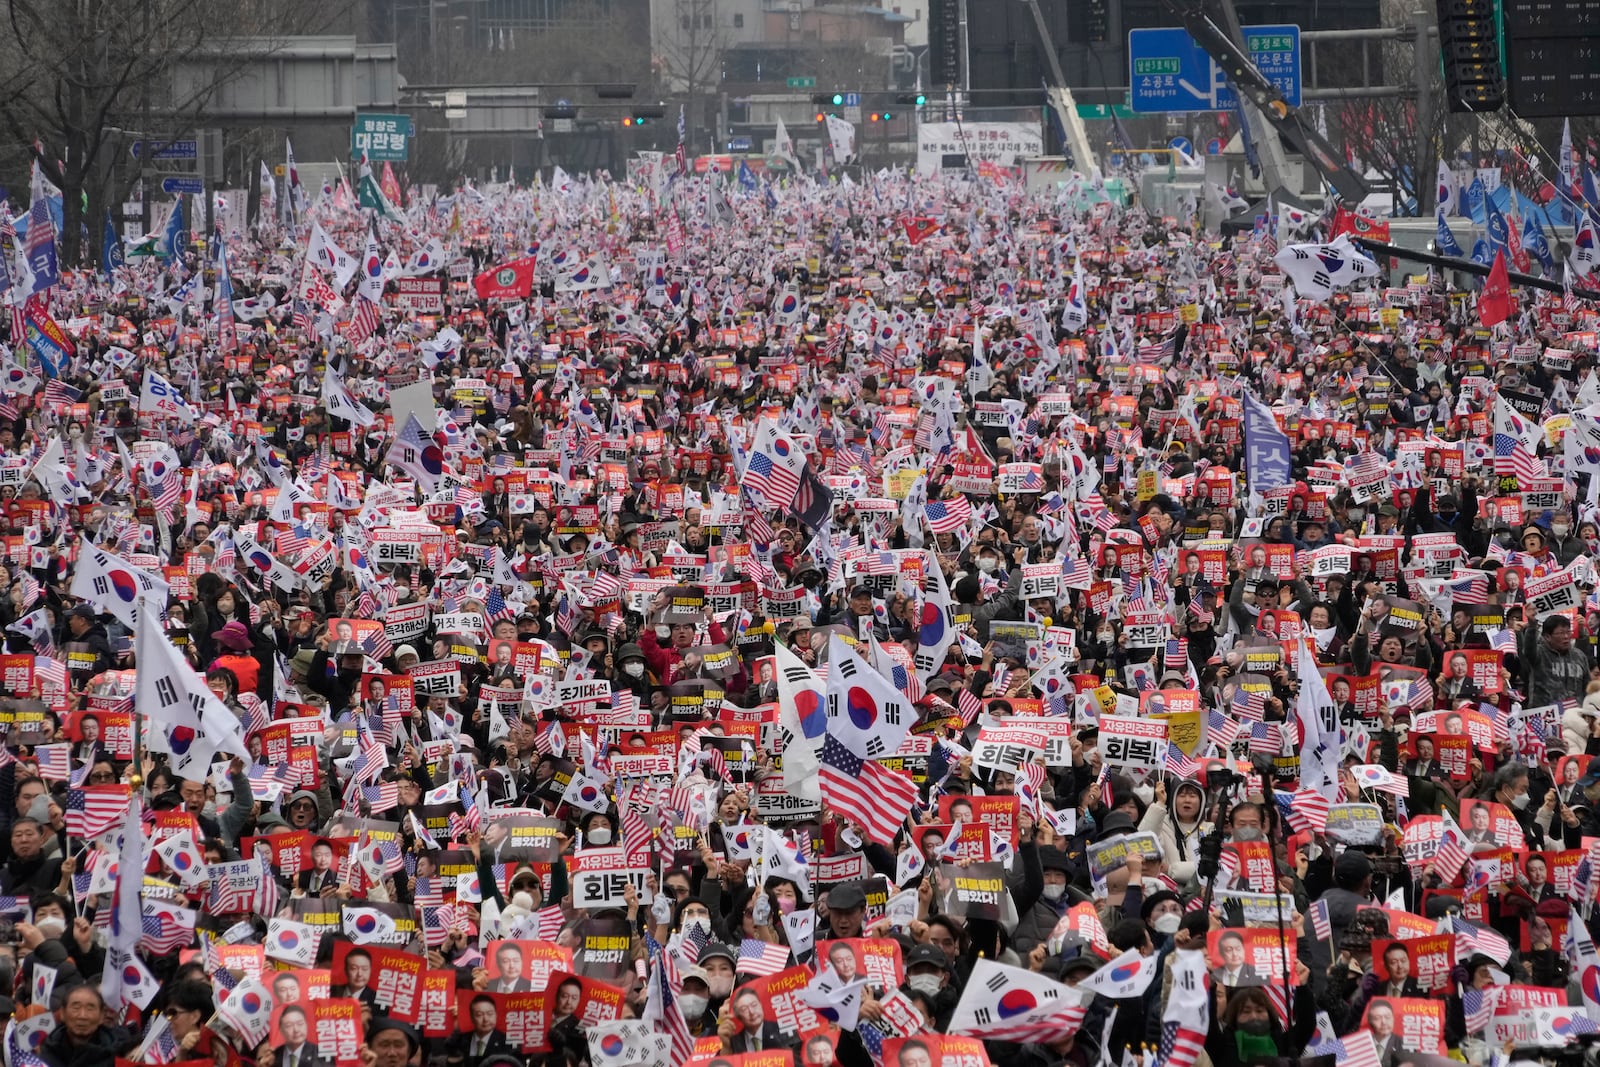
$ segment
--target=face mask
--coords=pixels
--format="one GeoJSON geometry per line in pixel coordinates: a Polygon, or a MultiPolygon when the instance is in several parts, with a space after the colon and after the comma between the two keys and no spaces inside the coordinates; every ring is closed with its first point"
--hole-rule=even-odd
{"type": "Polygon", "coordinates": [[[671,634],[671,630],[669,626],[663,625],[658,625],[655,629],[656,636],[658,640],[666,640],[670,638],[671,634]]]}
{"type": "Polygon", "coordinates": [[[797,899],[785,897],[778,898],[778,907],[781,914],[788,915],[794,912],[797,906],[797,899]]]}
{"type": "Polygon", "coordinates": [[[1239,1029],[1252,1037],[1263,1037],[1270,1034],[1270,1021],[1266,1019],[1254,1019],[1247,1022],[1240,1022],[1239,1029]]]}
{"type": "Polygon", "coordinates": [[[1182,916],[1178,914],[1167,913],[1157,917],[1152,924],[1153,928],[1162,935],[1171,935],[1176,933],[1182,923],[1182,916]]]}
{"type": "Polygon", "coordinates": [[[600,846],[604,846],[609,844],[612,839],[612,830],[608,827],[598,827],[588,832],[587,841],[590,845],[600,846]]]}
{"type": "Polygon", "coordinates": [[[53,916],[47,916],[37,920],[35,926],[45,938],[58,938],[66,931],[66,923],[64,918],[53,916]]]}
{"type": "Polygon", "coordinates": [[[1045,899],[1053,903],[1061,900],[1065,893],[1066,888],[1065,884],[1048,884],[1043,887],[1042,893],[1045,899]]]}
{"type": "Polygon", "coordinates": [[[1232,834],[1233,840],[1238,841],[1254,841],[1263,840],[1263,834],[1259,828],[1252,826],[1236,828],[1232,834]]]}
{"type": "Polygon", "coordinates": [[[1559,538],[1565,538],[1570,530],[1570,526],[1565,524],[1556,525],[1554,523],[1551,528],[1553,535],[1559,538]]]}
{"type": "Polygon", "coordinates": [[[1349,519],[1354,523],[1358,523],[1363,522],[1366,516],[1364,510],[1360,509],[1351,509],[1348,513],[1349,519]]]}
{"type": "Polygon", "coordinates": [[[637,662],[630,662],[623,665],[624,673],[633,678],[639,678],[643,676],[645,672],[645,665],[637,662]]]}
{"type": "Polygon", "coordinates": [[[681,993],[679,997],[679,1003],[683,1016],[687,1019],[694,1019],[703,1015],[707,1009],[709,1002],[708,997],[693,994],[681,993]]]}
{"type": "Polygon", "coordinates": [[[986,574],[994,572],[997,566],[997,561],[992,557],[986,557],[979,559],[978,564],[979,570],[986,574]]]}
{"type": "Polygon", "coordinates": [[[1527,808],[1531,801],[1531,795],[1526,792],[1513,798],[1511,802],[1513,807],[1519,810],[1523,810],[1527,808]]]}
{"type": "Polygon", "coordinates": [[[684,920],[683,927],[686,934],[689,930],[697,928],[703,932],[709,933],[710,925],[709,918],[697,916],[696,917],[684,920]]]}
{"type": "Polygon", "coordinates": [[[923,975],[911,975],[906,982],[914,991],[930,998],[937,996],[941,988],[942,981],[939,975],[923,975]]]}

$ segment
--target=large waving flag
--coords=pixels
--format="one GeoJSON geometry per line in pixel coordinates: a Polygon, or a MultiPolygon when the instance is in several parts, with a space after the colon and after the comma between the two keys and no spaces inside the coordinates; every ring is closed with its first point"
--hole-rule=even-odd
{"type": "Polygon", "coordinates": [[[836,632],[830,637],[828,657],[827,698],[828,735],[839,740],[846,749],[860,757],[873,758],[891,755],[897,751],[917,716],[903,695],[862,659],[836,632]]]}

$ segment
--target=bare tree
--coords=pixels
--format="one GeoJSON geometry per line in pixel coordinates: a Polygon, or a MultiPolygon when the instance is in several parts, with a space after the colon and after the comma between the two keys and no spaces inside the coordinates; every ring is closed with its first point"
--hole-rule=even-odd
{"type": "Polygon", "coordinates": [[[728,32],[719,19],[717,0],[672,0],[664,5],[663,23],[655,28],[654,43],[659,77],[668,91],[683,96],[686,102],[689,147],[695,151],[700,147],[698,132],[708,121],[708,102],[721,79],[723,55],[728,45],[728,32]]]}
{"type": "Polygon", "coordinates": [[[83,261],[81,227],[84,219],[95,220],[125,192],[113,169],[137,139],[158,145],[189,133],[204,117],[207,103],[232,72],[222,67],[215,79],[175,91],[172,73],[181,62],[226,39],[316,32],[338,21],[348,0],[329,3],[306,0],[89,0],[5,0],[7,21],[0,33],[0,131],[28,148],[27,159],[38,162],[63,195],[62,263],[71,265],[83,261]]]}

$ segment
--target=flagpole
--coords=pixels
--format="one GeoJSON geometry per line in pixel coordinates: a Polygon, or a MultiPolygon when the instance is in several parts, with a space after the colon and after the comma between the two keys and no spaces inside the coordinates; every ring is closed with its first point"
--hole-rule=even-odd
{"type": "MultiPolygon", "coordinates": [[[[1294,1015],[1294,976],[1290,971],[1286,937],[1287,929],[1283,912],[1284,898],[1275,858],[1273,862],[1273,887],[1284,989],[1285,1031],[1290,1028],[1294,1015]]],[[[1274,837],[1284,845],[1286,858],[1289,858],[1286,832],[1277,808],[1271,770],[1266,765],[1257,765],[1257,770],[1264,799],[1263,810],[1267,825],[1267,835],[1270,849],[1274,837]]]]}

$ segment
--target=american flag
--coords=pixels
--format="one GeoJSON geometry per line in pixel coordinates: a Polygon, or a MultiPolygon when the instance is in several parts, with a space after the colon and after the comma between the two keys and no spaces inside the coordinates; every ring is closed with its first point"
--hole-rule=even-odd
{"type": "Polygon", "coordinates": [[[936,533],[952,533],[965,528],[970,524],[972,516],[971,506],[964,496],[959,496],[946,500],[930,500],[924,506],[924,514],[930,529],[936,533]]]}
{"type": "Polygon", "coordinates": [[[1167,1067],[1193,1067],[1204,1050],[1206,1037],[1204,1033],[1181,1027],[1177,1021],[1163,1022],[1158,1058],[1167,1067]]]}
{"type": "Polygon", "coordinates": [[[1076,555],[1068,558],[1063,565],[1063,582],[1069,586],[1081,586],[1092,581],[1092,569],[1087,559],[1082,556],[1076,555]]]}
{"type": "Polygon", "coordinates": [[[1443,879],[1445,884],[1453,883],[1456,876],[1467,861],[1469,856],[1459,829],[1452,825],[1447,825],[1439,840],[1433,860],[1434,871],[1443,879]]]}
{"type": "Polygon", "coordinates": [[[970,726],[982,710],[983,703],[980,697],[969,689],[963,688],[958,695],[958,707],[965,726],[970,726]]]}
{"type": "Polygon", "coordinates": [[[83,839],[91,839],[118,827],[125,820],[131,804],[131,791],[129,785],[117,783],[76,787],[68,789],[65,817],[68,834],[83,839]]]}
{"type": "Polygon", "coordinates": [[[1292,794],[1282,791],[1275,791],[1275,799],[1282,818],[1295,832],[1320,834],[1324,832],[1332,802],[1314,789],[1302,789],[1292,794]]]}
{"type": "Polygon", "coordinates": [[[1536,765],[1544,763],[1547,755],[1547,741],[1532,719],[1524,719],[1516,740],[1516,749],[1518,756],[1536,765]]]}
{"type": "Polygon", "coordinates": [[[1508,941],[1492,928],[1473,924],[1459,918],[1452,920],[1462,948],[1468,953],[1481,952],[1499,961],[1505,961],[1510,957],[1511,947],[1508,941]]]}
{"type": "Polygon", "coordinates": [[[763,498],[777,507],[785,506],[793,500],[800,487],[800,476],[762,451],[750,453],[747,463],[743,483],[745,487],[760,492],[763,498]]]}
{"type": "Polygon", "coordinates": [[[1371,1032],[1363,1029],[1354,1031],[1339,1038],[1331,1038],[1309,1046],[1303,1051],[1306,1057],[1334,1055],[1340,1067],[1381,1067],[1371,1032]]]}
{"type": "Polygon", "coordinates": [[[456,919],[455,906],[446,904],[432,905],[419,905],[421,908],[425,946],[436,948],[443,945],[456,919]]]}
{"type": "Polygon", "coordinates": [[[563,912],[560,906],[553,905],[541,909],[535,913],[535,932],[539,940],[554,942],[560,934],[566,920],[563,912]]]}
{"type": "Polygon", "coordinates": [[[1241,687],[1237,692],[1232,705],[1232,710],[1241,717],[1250,720],[1254,723],[1259,723],[1264,719],[1266,694],[1258,690],[1248,690],[1241,687]]]}
{"type": "Polygon", "coordinates": [[[1320,940],[1331,941],[1332,937],[1331,921],[1327,901],[1320,899],[1311,903],[1308,909],[1308,914],[1315,937],[1320,940]]]}
{"type": "Polygon", "coordinates": [[[48,780],[64,782],[70,780],[71,770],[70,745],[63,743],[36,746],[34,753],[40,776],[48,780]]]}
{"type": "Polygon", "coordinates": [[[381,322],[381,310],[377,302],[358,295],[355,300],[351,319],[344,326],[343,333],[352,345],[358,345],[376,331],[381,322]]]}
{"type": "Polygon", "coordinates": [[[1281,755],[1283,751],[1282,732],[1278,723],[1255,722],[1250,725],[1249,751],[1253,754],[1281,755]]]}
{"type": "Polygon", "coordinates": [[[1430,679],[1424,676],[1413,681],[1408,696],[1408,705],[1414,710],[1420,711],[1431,707],[1434,701],[1435,694],[1433,685],[1430,679]]]}
{"type": "Polygon", "coordinates": [[[170,906],[160,901],[145,901],[141,921],[141,934],[140,947],[158,955],[169,955],[189,946],[194,938],[194,911],[170,906]]]}
{"type": "Polygon", "coordinates": [[[1492,986],[1484,991],[1469,985],[1460,990],[1466,1029],[1469,1035],[1481,1033],[1490,1023],[1498,998],[1498,988],[1492,986]]]}
{"type": "Polygon", "coordinates": [[[392,654],[394,645],[388,637],[383,626],[379,625],[365,634],[359,639],[358,644],[369,657],[376,660],[381,660],[392,654]]]}
{"type": "Polygon", "coordinates": [[[1240,724],[1219,710],[1214,709],[1208,712],[1207,723],[1207,741],[1223,751],[1229,747],[1240,731],[1240,724]]]}
{"type": "Polygon", "coordinates": [[[899,827],[918,797],[917,787],[910,777],[888,770],[875,761],[862,759],[852,753],[835,737],[826,735],[820,757],[820,779],[823,796],[837,813],[861,826],[870,839],[882,843],[892,842],[899,827]]]}
{"type": "Polygon", "coordinates": [[[676,998],[682,987],[682,979],[671,953],[662,952],[657,955],[657,964],[651,978],[654,989],[647,1005],[647,1018],[651,1008],[659,1007],[656,1022],[657,1027],[669,1035],[672,1045],[672,1063],[684,1063],[693,1054],[695,1041],[676,998]]]}
{"type": "Polygon", "coordinates": [[[1169,742],[1165,763],[1167,772],[1181,778],[1196,778],[1201,768],[1200,762],[1188,755],[1175,743],[1169,742]]]}
{"type": "Polygon", "coordinates": [[[1516,476],[1520,484],[1530,479],[1539,479],[1549,476],[1545,462],[1528,449],[1526,445],[1512,434],[1496,433],[1492,437],[1494,452],[1494,470],[1496,474],[1516,476]]]}
{"type": "Polygon", "coordinates": [[[1465,604],[1487,604],[1489,589],[1489,580],[1487,575],[1482,572],[1475,571],[1468,576],[1460,577],[1452,576],[1444,591],[1449,593],[1454,601],[1465,604]]]}
{"type": "Polygon", "coordinates": [[[787,967],[790,956],[789,947],[779,944],[774,944],[751,938],[745,938],[741,944],[736,972],[759,977],[766,977],[778,973],[787,967]]]}
{"type": "Polygon", "coordinates": [[[677,949],[682,958],[691,965],[697,963],[699,955],[711,939],[709,931],[699,926],[693,926],[685,933],[680,941],[677,949]]]}
{"type": "Polygon", "coordinates": [[[78,402],[83,397],[81,391],[67,385],[59,379],[53,378],[46,383],[44,394],[44,398],[47,403],[70,405],[78,402]]]}

